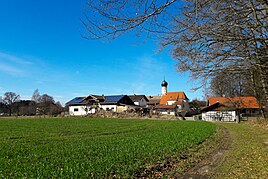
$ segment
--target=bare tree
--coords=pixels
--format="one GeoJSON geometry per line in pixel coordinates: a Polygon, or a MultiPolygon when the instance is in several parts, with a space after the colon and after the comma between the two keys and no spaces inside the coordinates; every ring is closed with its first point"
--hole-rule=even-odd
{"type": "Polygon", "coordinates": [[[194,110],[195,111],[199,110],[203,107],[206,107],[207,106],[207,102],[202,100],[197,99],[193,99],[193,100],[189,102],[190,109],[194,110]]]}
{"type": "Polygon", "coordinates": [[[51,106],[54,105],[55,101],[54,101],[53,97],[46,94],[44,94],[40,96],[39,103],[37,105],[38,110],[40,114],[47,115],[49,115],[51,110],[51,106]]]}
{"type": "Polygon", "coordinates": [[[50,114],[53,115],[57,115],[61,114],[62,111],[63,113],[63,108],[60,102],[58,101],[55,103],[50,105],[50,114]]]}
{"type": "Polygon", "coordinates": [[[12,112],[13,105],[15,102],[20,100],[20,95],[15,94],[17,93],[11,92],[6,92],[4,95],[3,101],[5,105],[6,104],[7,107],[9,112],[9,116],[11,116],[12,112]]]}
{"type": "Polygon", "coordinates": [[[5,104],[1,102],[0,103],[0,115],[5,115],[9,112],[8,111],[6,104],[5,104]]]}
{"type": "Polygon", "coordinates": [[[213,96],[229,97],[244,96],[254,96],[253,87],[253,85],[248,77],[248,75],[244,73],[232,72],[218,72],[220,73],[215,73],[215,76],[213,76],[210,82],[210,88],[212,92],[213,96]]]}
{"type": "Polygon", "coordinates": [[[33,92],[32,99],[31,97],[32,101],[36,101],[34,102],[39,103],[41,95],[40,94],[38,89],[37,89],[33,92]]]}
{"type": "MultiPolygon", "coordinates": [[[[144,35],[158,38],[162,46],[170,48],[174,58],[178,60],[177,65],[179,72],[183,72],[190,71],[193,78],[200,80],[201,85],[207,83],[215,73],[222,72],[236,72],[249,74],[253,80],[258,81],[262,94],[259,100],[268,105],[268,43],[268,4],[267,0],[220,0],[216,1],[208,0],[187,0],[183,1],[175,0],[138,0],[134,1],[122,0],[118,1],[102,0],[90,0],[87,4],[87,11],[85,17],[82,21],[85,27],[87,32],[84,37],[90,39],[98,39],[102,38],[111,39],[115,38],[127,32],[135,31],[138,35],[144,35]],[[253,78],[252,70],[258,72],[258,79],[253,78]]],[[[259,88],[254,91],[259,91],[259,88]]]]}

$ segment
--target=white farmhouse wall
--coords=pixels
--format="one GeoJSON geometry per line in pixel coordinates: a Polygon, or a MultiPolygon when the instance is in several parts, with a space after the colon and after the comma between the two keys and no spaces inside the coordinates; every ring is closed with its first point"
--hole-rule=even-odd
{"type": "Polygon", "coordinates": [[[167,115],[173,115],[174,117],[175,113],[174,111],[170,112],[166,111],[161,111],[160,114],[167,115]]]}
{"type": "Polygon", "coordinates": [[[138,101],[137,101],[133,103],[135,104],[133,105],[140,106],[140,102],[138,101]]]}
{"type": "Polygon", "coordinates": [[[136,109],[131,106],[127,105],[124,106],[117,106],[117,111],[115,112],[121,112],[133,109],[136,109]]]}
{"type": "Polygon", "coordinates": [[[117,105],[100,105],[100,108],[104,109],[102,110],[107,110],[107,109],[114,112],[117,112],[117,105]]]}
{"type": "Polygon", "coordinates": [[[147,101],[143,98],[138,101],[136,101],[135,100],[134,105],[138,106],[142,106],[143,107],[147,106],[147,101]]]}
{"type": "Polygon", "coordinates": [[[236,114],[235,111],[208,111],[210,112],[202,113],[202,120],[209,121],[230,121],[234,122],[236,118],[236,114]]]}
{"type": "Polygon", "coordinates": [[[94,113],[96,112],[96,109],[94,108],[90,108],[90,106],[69,106],[69,114],[73,116],[81,116],[94,113]],[[86,110],[87,108],[88,110],[88,111],[86,110]]]}
{"type": "Polygon", "coordinates": [[[140,100],[133,103],[137,106],[143,106],[143,107],[147,105],[147,101],[143,98],[140,100]]]}

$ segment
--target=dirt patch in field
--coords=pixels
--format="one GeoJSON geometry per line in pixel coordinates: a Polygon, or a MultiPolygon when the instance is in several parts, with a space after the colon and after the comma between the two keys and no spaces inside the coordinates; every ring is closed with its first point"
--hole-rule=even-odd
{"type": "Polygon", "coordinates": [[[221,163],[223,161],[224,155],[229,148],[231,143],[231,140],[230,135],[227,129],[226,128],[222,128],[223,135],[221,139],[219,144],[214,149],[214,150],[209,153],[207,153],[206,157],[194,166],[181,175],[178,176],[178,178],[190,178],[194,179],[201,178],[209,178],[217,176],[217,173],[215,173],[216,169],[221,163]]]}
{"type": "Polygon", "coordinates": [[[165,177],[172,178],[210,178],[211,176],[215,176],[214,173],[217,167],[222,161],[223,155],[229,148],[231,141],[229,133],[227,129],[223,127],[219,127],[216,134],[201,144],[194,146],[183,153],[177,156],[169,157],[162,161],[158,161],[156,164],[152,165],[142,168],[135,173],[135,177],[140,178],[161,178],[165,177]]]}

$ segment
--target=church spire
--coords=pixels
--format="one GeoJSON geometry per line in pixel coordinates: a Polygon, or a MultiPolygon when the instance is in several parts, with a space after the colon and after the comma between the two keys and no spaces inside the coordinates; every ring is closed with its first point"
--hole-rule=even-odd
{"type": "Polygon", "coordinates": [[[165,77],[161,84],[162,88],[162,95],[166,95],[167,93],[167,87],[168,83],[165,81],[165,77]]]}

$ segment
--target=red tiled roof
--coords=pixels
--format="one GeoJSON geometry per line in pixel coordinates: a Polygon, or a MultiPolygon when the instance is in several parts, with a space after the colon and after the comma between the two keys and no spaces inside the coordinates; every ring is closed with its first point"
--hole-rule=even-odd
{"type": "Polygon", "coordinates": [[[160,100],[160,104],[165,105],[167,104],[167,101],[179,101],[183,99],[187,99],[188,101],[188,99],[184,92],[167,92],[167,94],[166,95],[162,95],[160,100]]]}
{"type": "Polygon", "coordinates": [[[259,108],[259,105],[256,98],[252,96],[249,96],[245,97],[236,97],[232,98],[220,97],[212,97],[208,99],[209,103],[209,105],[212,105],[218,102],[228,107],[245,108],[259,108]]]}
{"type": "Polygon", "coordinates": [[[173,104],[176,105],[180,105],[184,103],[184,100],[183,99],[179,99],[173,104]]]}

